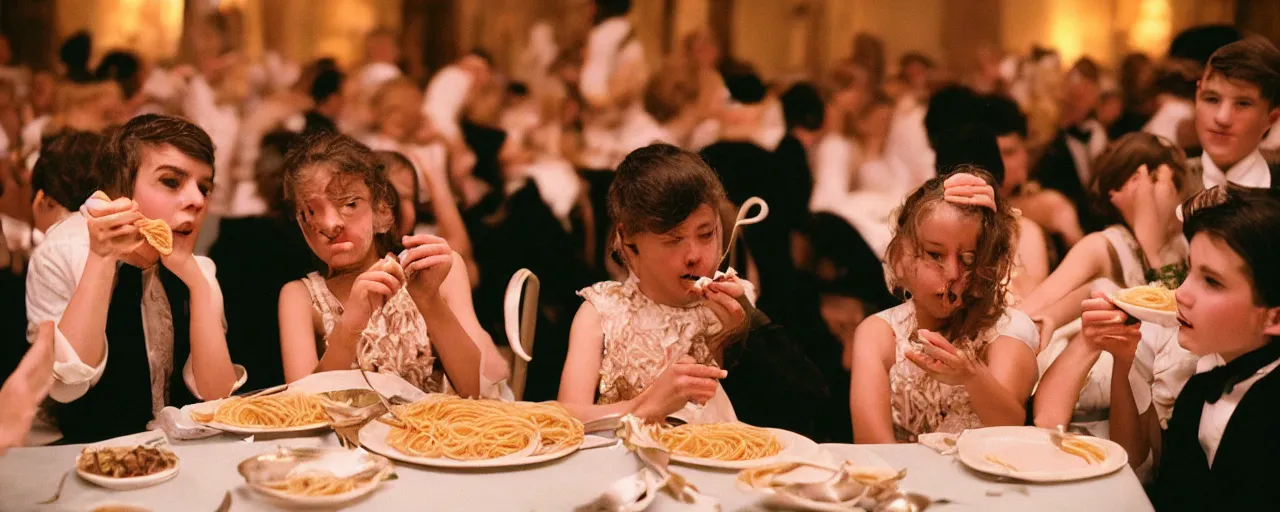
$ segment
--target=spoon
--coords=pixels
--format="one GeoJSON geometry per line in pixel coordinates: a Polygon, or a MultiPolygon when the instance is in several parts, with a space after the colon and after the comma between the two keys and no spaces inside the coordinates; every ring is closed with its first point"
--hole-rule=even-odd
{"type": "Polygon", "coordinates": [[[954,503],[947,499],[933,500],[928,497],[921,494],[908,492],[898,492],[891,496],[875,509],[875,512],[921,512],[935,504],[947,504],[954,503]]]}
{"type": "Polygon", "coordinates": [[[362,377],[371,390],[375,392],[379,401],[395,419],[406,425],[411,424],[398,414],[388,399],[381,393],[376,390],[369,379],[365,370],[357,363],[357,367],[362,377]]]}

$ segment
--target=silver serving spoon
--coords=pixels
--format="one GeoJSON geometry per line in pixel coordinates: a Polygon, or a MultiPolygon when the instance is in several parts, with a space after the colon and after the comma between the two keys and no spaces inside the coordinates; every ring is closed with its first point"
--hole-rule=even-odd
{"type": "Polygon", "coordinates": [[[949,504],[954,502],[944,499],[934,500],[921,494],[901,491],[892,495],[876,508],[874,512],[921,512],[927,509],[934,504],[949,504]]]}

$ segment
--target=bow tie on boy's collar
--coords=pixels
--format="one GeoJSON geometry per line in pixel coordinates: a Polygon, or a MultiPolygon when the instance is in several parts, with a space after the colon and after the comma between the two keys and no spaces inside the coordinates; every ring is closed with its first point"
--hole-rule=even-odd
{"type": "Polygon", "coordinates": [[[1264,367],[1280,358],[1280,342],[1273,341],[1262,347],[1241,356],[1224,365],[1215,368],[1201,374],[1206,381],[1206,399],[1209,404],[1215,403],[1224,395],[1231,393],[1235,385],[1254,375],[1264,367]]]}

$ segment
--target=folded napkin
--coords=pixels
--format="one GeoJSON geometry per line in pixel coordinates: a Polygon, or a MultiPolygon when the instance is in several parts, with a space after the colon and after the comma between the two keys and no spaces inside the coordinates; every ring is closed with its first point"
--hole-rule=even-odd
{"type": "Polygon", "coordinates": [[[172,440],[194,440],[212,437],[222,434],[224,432],[193,422],[186,412],[171,406],[164,407],[153,421],[149,424],[147,428],[159,428],[172,440]]]}
{"type": "Polygon", "coordinates": [[[937,432],[919,435],[916,441],[920,444],[936,451],[940,454],[946,456],[954,455],[958,449],[958,440],[961,434],[937,432]]]}

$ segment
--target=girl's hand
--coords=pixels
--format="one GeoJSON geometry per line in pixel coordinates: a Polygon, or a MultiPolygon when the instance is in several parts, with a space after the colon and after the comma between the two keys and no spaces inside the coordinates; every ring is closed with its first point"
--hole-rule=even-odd
{"type": "Polygon", "coordinates": [[[409,294],[417,301],[433,299],[438,295],[440,286],[450,272],[453,260],[453,252],[447,241],[442,238],[430,235],[412,235],[403,238],[403,244],[406,248],[399,261],[408,277],[409,294]]]}
{"type": "Polygon", "coordinates": [[[944,180],[944,199],[948,202],[955,204],[981,206],[996,211],[995,194],[993,187],[984,180],[975,175],[964,173],[957,173],[944,180]]]}
{"type": "Polygon", "coordinates": [[[374,311],[382,307],[390,297],[394,295],[404,284],[404,274],[396,268],[390,268],[396,264],[392,262],[379,262],[365,272],[359,275],[352,286],[350,294],[344,306],[344,311],[341,321],[346,328],[359,333],[367,326],[369,319],[374,311]]]}
{"type": "Polygon", "coordinates": [[[1096,350],[1109,352],[1119,364],[1131,364],[1135,356],[1138,343],[1141,341],[1140,322],[1131,321],[1129,315],[1117,309],[1102,292],[1094,292],[1093,297],[1082,302],[1082,338],[1087,345],[1096,350]]]}
{"type": "Polygon", "coordinates": [[[906,358],[923,370],[928,375],[941,383],[954,386],[967,384],[977,373],[979,369],[979,363],[971,357],[961,352],[940,335],[934,332],[921,329],[919,335],[924,344],[920,349],[909,351],[905,354],[906,358]]]}
{"type": "Polygon", "coordinates": [[[708,284],[704,289],[704,296],[708,299],[705,303],[713,312],[721,322],[727,332],[732,332],[738,329],[746,322],[747,316],[743,303],[745,299],[745,288],[736,276],[708,284]]]}
{"type": "Polygon", "coordinates": [[[108,260],[113,261],[124,259],[135,252],[146,243],[138,229],[133,223],[143,218],[135,203],[129,198],[106,199],[105,195],[97,193],[82,205],[81,210],[87,221],[91,253],[108,260]]]}
{"type": "Polygon", "coordinates": [[[697,364],[691,356],[685,355],[677,360],[639,395],[635,414],[649,420],[661,420],[684,407],[688,402],[703,404],[712,398],[717,390],[718,380],[727,376],[727,371],[706,365],[697,364]]]}

